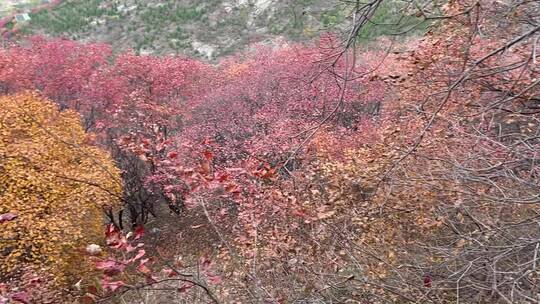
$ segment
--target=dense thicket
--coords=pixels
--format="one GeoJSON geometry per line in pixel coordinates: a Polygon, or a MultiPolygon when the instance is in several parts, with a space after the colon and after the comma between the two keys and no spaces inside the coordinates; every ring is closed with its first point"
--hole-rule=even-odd
{"type": "MultiPolygon", "coordinates": [[[[361,303],[410,302],[442,303],[459,301],[468,303],[529,302],[538,301],[538,272],[539,134],[538,4],[533,2],[477,1],[451,1],[441,8],[430,5],[415,8],[417,18],[443,20],[424,37],[400,42],[379,40],[376,51],[354,48],[354,40],[382,1],[378,0],[354,8],[353,27],[344,41],[337,36],[323,36],[316,45],[283,45],[275,48],[259,47],[214,66],[179,57],[148,57],[123,54],[114,57],[107,46],[36,38],[0,51],[0,85],[5,92],[36,88],[65,107],[82,112],[86,128],[96,133],[95,143],[109,148],[123,172],[125,209],[129,211],[132,226],[136,226],[159,214],[159,204],[185,216],[198,209],[204,215],[219,244],[212,259],[222,273],[223,283],[210,272],[206,258],[202,264],[208,280],[179,278],[180,264],[165,263],[168,280],[161,281],[146,262],[131,257],[125,261],[141,263],[135,271],[157,288],[186,291],[201,288],[212,301],[293,302],[299,300],[357,301],[361,303]]],[[[111,281],[118,272],[118,259],[100,267],[105,270],[104,285],[108,291],[138,289],[121,281],[111,281]]],[[[115,250],[130,250],[130,241],[110,226],[108,234],[123,241],[113,243],[115,250]]],[[[111,223],[121,229],[126,221],[110,211],[111,223]]]]}

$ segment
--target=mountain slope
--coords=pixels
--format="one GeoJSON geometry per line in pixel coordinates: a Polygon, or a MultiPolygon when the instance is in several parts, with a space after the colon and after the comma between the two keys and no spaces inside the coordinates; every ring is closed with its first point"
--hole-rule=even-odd
{"type": "Polygon", "coordinates": [[[74,39],[89,41],[98,41],[110,43],[118,50],[132,49],[143,54],[182,54],[210,59],[231,53],[253,43],[270,41],[279,37],[284,37],[294,40],[305,40],[331,28],[344,18],[345,11],[335,8],[335,3],[322,0],[289,0],[285,1],[267,0],[211,0],[207,1],[177,0],[152,1],[147,0],[68,0],[53,10],[40,12],[32,15],[32,20],[26,32],[62,35],[74,39]]]}

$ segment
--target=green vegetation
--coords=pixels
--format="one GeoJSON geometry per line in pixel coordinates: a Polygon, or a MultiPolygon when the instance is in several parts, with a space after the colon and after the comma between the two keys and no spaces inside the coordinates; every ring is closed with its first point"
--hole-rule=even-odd
{"type": "Polygon", "coordinates": [[[321,21],[322,25],[326,28],[330,28],[335,26],[341,22],[345,19],[345,15],[343,14],[343,10],[338,7],[337,7],[333,9],[325,12],[321,15],[321,21]]]}
{"type": "Polygon", "coordinates": [[[146,9],[142,11],[140,17],[143,22],[143,25],[147,28],[160,27],[172,23],[178,24],[179,23],[184,23],[190,21],[200,21],[205,15],[207,11],[203,8],[199,8],[196,6],[180,7],[174,2],[168,2],[156,7],[146,7],[146,9]]]}
{"type": "MultiPolygon", "coordinates": [[[[197,51],[193,46],[193,41],[215,46],[218,56],[234,52],[248,43],[273,36],[283,36],[295,40],[307,40],[316,37],[320,31],[340,30],[352,8],[351,4],[343,3],[329,7],[327,2],[320,0],[286,0],[273,4],[269,9],[260,11],[253,3],[237,6],[226,5],[223,0],[193,1],[164,0],[160,1],[134,0],[119,1],[107,0],[68,0],[55,8],[32,14],[29,26],[22,28],[25,33],[43,33],[55,35],[65,35],[73,39],[107,40],[117,50],[133,49],[138,52],[144,49],[164,53],[185,53],[197,56],[197,51]]],[[[359,34],[359,40],[368,41],[380,36],[400,32],[410,28],[422,20],[413,16],[401,17],[405,13],[410,13],[410,3],[399,0],[385,1],[375,15],[359,34]]],[[[413,34],[420,33],[430,24],[425,23],[414,29],[413,34]]]]}
{"type": "Polygon", "coordinates": [[[43,10],[37,13],[29,15],[31,16],[30,29],[43,30],[54,34],[78,32],[87,30],[93,18],[97,18],[103,16],[111,16],[115,14],[114,10],[100,7],[101,0],[85,0],[83,1],[68,1],[60,5],[53,10],[43,10]]]}
{"type": "Polygon", "coordinates": [[[12,30],[13,29],[15,25],[13,21],[11,21],[7,23],[6,22],[5,26],[8,30],[12,30]]]}

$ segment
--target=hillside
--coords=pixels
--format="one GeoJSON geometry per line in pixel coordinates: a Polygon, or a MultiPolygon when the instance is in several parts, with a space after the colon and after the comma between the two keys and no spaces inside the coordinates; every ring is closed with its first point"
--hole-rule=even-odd
{"type": "MultiPolygon", "coordinates": [[[[214,0],[207,1],[175,0],[155,1],[147,0],[68,0],[51,10],[43,10],[31,15],[30,25],[24,28],[24,33],[35,33],[67,37],[74,40],[110,43],[116,51],[132,49],[141,54],[169,55],[180,54],[199,57],[211,60],[243,50],[246,46],[259,43],[266,44],[278,44],[288,41],[309,41],[326,32],[339,32],[344,30],[344,21],[352,9],[351,5],[346,2],[336,4],[332,1],[314,0],[214,0]]],[[[418,21],[415,17],[402,19],[402,15],[409,9],[409,5],[402,1],[391,1],[383,4],[372,20],[373,24],[368,24],[359,37],[364,41],[400,30],[418,21]],[[374,23],[382,23],[376,27],[374,23]],[[399,26],[392,25],[399,22],[399,26]]],[[[411,32],[411,34],[424,32],[425,25],[411,32]]]]}
{"type": "Polygon", "coordinates": [[[284,1],[263,0],[251,1],[243,0],[233,1],[219,0],[203,1],[171,0],[161,1],[139,0],[84,0],[68,0],[52,11],[45,11],[32,15],[31,28],[32,32],[62,35],[75,39],[86,41],[97,41],[109,43],[119,50],[133,49],[143,54],[181,54],[198,56],[210,59],[227,54],[231,54],[249,44],[260,42],[268,42],[283,37],[295,40],[307,40],[313,38],[322,30],[329,30],[343,19],[344,15],[329,2],[320,0],[284,1]]]}
{"type": "Polygon", "coordinates": [[[398,0],[348,1],[135,1],[83,0],[36,8],[21,23],[10,15],[0,20],[0,228],[0,304],[35,303],[105,304],[234,303],[310,304],[329,303],[374,304],[481,304],[540,303],[540,2],[525,0],[402,1],[398,0]]]}

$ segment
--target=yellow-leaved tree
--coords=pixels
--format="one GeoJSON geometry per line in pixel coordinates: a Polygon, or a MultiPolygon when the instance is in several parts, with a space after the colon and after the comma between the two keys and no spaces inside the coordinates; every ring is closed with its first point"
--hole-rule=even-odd
{"type": "Polygon", "coordinates": [[[108,153],[89,144],[89,136],[82,127],[79,115],[71,110],[60,111],[57,105],[35,93],[22,93],[22,94],[0,97],[0,214],[11,214],[14,219],[0,223],[0,281],[16,276],[21,273],[22,269],[30,267],[50,274],[59,285],[82,277],[93,268],[83,254],[85,245],[102,240],[103,222],[102,209],[118,204],[122,189],[119,171],[108,153]]]}

